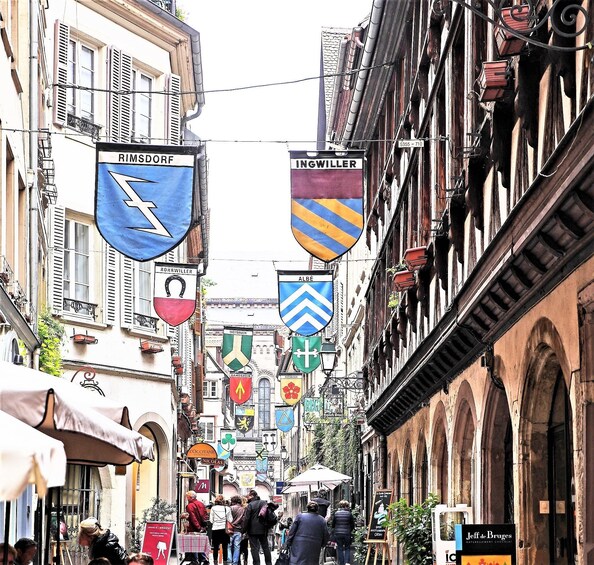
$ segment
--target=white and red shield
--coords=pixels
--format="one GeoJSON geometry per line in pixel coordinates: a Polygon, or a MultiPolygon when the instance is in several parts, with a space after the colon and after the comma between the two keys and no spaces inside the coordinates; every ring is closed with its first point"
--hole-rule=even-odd
{"type": "Polygon", "coordinates": [[[251,376],[244,376],[230,375],[230,383],[229,387],[230,397],[235,403],[240,405],[245,403],[250,399],[252,391],[252,380],[251,376]]]}
{"type": "Polygon", "coordinates": [[[196,309],[196,300],[198,273],[198,265],[190,264],[154,263],[154,294],[153,303],[155,311],[162,320],[173,326],[177,326],[190,318],[196,309]]]}

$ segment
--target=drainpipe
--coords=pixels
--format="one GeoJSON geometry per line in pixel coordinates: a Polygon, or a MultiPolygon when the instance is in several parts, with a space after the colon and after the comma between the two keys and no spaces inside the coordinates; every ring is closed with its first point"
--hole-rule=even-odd
{"type": "Polygon", "coordinates": [[[380,464],[380,478],[379,483],[381,486],[381,488],[386,488],[387,482],[387,439],[385,435],[381,434],[379,438],[380,464]]]}
{"type": "Polygon", "coordinates": [[[385,0],[374,0],[371,13],[360,68],[364,70],[359,71],[352,101],[350,107],[344,134],[343,134],[341,142],[345,147],[349,142],[352,136],[365,86],[369,71],[367,67],[371,66],[376,43],[379,33],[382,16],[385,0]]]}
{"type": "MultiPolygon", "coordinates": [[[[30,0],[30,52],[29,75],[29,167],[32,173],[31,178],[31,184],[29,188],[29,298],[31,306],[31,314],[37,314],[38,296],[38,229],[39,213],[38,174],[38,145],[39,111],[38,43],[39,31],[38,27],[39,17],[39,0],[30,0]]],[[[37,334],[37,319],[33,317],[33,331],[37,334]]]]}

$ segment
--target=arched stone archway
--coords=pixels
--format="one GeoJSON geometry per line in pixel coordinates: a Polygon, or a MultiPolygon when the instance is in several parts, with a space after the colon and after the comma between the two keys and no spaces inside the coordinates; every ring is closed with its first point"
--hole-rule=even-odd
{"type": "Polygon", "coordinates": [[[482,479],[483,507],[483,523],[514,523],[513,449],[513,435],[512,426],[506,392],[491,385],[487,391],[482,431],[483,475],[482,479]]]}
{"type": "Polygon", "coordinates": [[[445,408],[441,402],[435,411],[434,418],[432,438],[431,459],[431,481],[433,486],[433,490],[442,504],[448,504],[449,492],[448,483],[449,479],[448,448],[446,429],[445,408]]]}
{"type": "Polygon", "coordinates": [[[466,381],[461,384],[458,392],[452,448],[453,478],[452,483],[453,487],[452,498],[454,504],[464,504],[473,506],[475,470],[475,447],[476,413],[473,395],[469,385],[466,381]]]}
{"type": "Polygon", "coordinates": [[[401,482],[401,494],[402,498],[406,499],[409,505],[414,504],[414,470],[412,452],[409,440],[407,441],[404,449],[403,458],[401,482]]]}
{"type": "Polygon", "coordinates": [[[418,503],[420,503],[426,500],[429,492],[429,470],[427,450],[425,439],[421,433],[416,452],[416,462],[415,467],[416,473],[416,477],[415,481],[416,485],[416,495],[415,497],[418,503]]]}
{"type": "Polygon", "coordinates": [[[573,418],[569,398],[570,375],[564,371],[567,361],[560,336],[549,320],[541,319],[535,326],[528,341],[526,363],[526,376],[522,393],[519,433],[519,443],[521,447],[519,473],[519,497],[520,515],[523,519],[520,526],[519,545],[525,550],[527,563],[548,563],[558,565],[573,564],[575,560],[574,552],[576,547],[573,499],[575,484],[573,468],[573,457],[574,449],[572,436],[573,418]]]}

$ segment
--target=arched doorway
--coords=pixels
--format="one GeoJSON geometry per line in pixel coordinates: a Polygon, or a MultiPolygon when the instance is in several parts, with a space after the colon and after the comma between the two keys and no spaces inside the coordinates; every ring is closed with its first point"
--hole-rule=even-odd
{"type": "Polygon", "coordinates": [[[157,439],[152,431],[148,426],[144,425],[137,431],[141,434],[154,442],[155,446],[155,461],[145,460],[141,463],[133,462],[132,467],[132,521],[134,527],[137,521],[142,515],[143,511],[151,506],[151,500],[160,497],[159,486],[159,452],[157,439]]]}
{"type": "Polygon", "coordinates": [[[434,418],[433,440],[431,452],[431,463],[432,483],[434,486],[434,491],[438,498],[440,504],[448,504],[448,498],[449,494],[448,485],[449,476],[448,473],[448,449],[445,422],[445,412],[442,404],[440,404],[434,418]]]}
{"type": "Polygon", "coordinates": [[[463,386],[460,390],[461,401],[459,405],[453,442],[453,476],[454,480],[453,499],[454,504],[466,504],[472,507],[474,492],[473,486],[474,476],[474,468],[475,422],[469,402],[473,398],[470,389],[463,386]],[[463,393],[466,388],[467,394],[463,393]]]}

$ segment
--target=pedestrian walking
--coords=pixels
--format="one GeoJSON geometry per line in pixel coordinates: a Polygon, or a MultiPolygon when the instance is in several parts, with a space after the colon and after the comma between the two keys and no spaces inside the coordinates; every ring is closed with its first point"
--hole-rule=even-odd
{"type": "Polygon", "coordinates": [[[255,490],[251,490],[248,494],[248,503],[244,519],[243,528],[243,532],[248,534],[249,543],[252,557],[253,565],[260,565],[260,549],[262,549],[266,565],[272,565],[271,552],[268,543],[267,535],[269,529],[259,518],[259,514],[262,507],[267,505],[266,501],[262,501],[255,490]]]}
{"type": "Polygon", "coordinates": [[[318,514],[324,518],[326,518],[328,509],[330,505],[329,496],[329,491],[325,488],[320,488],[318,492],[316,497],[312,498],[312,501],[318,503],[318,514]]]}
{"type": "Polygon", "coordinates": [[[230,540],[229,535],[226,530],[226,523],[232,521],[232,515],[230,507],[225,505],[225,498],[221,495],[217,495],[210,511],[210,520],[212,527],[213,553],[214,563],[218,565],[218,559],[219,547],[221,547],[224,565],[228,565],[228,545],[230,540]]]}
{"type": "Polygon", "coordinates": [[[288,517],[282,524],[281,531],[281,547],[285,545],[287,536],[293,521],[292,517],[288,517]]]}
{"type": "Polygon", "coordinates": [[[108,529],[103,529],[96,517],[90,517],[80,522],[78,540],[79,545],[89,548],[89,553],[92,560],[100,557],[104,557],[108,559],[111,565],[127,565],[128,554],[124,548],[120,545],[118,537],[108,529]]]}
{"type": "Polygon", "coordinates": [[[290,550],[290,565],[318,565],[321,552],[328,542],[329,536],[327,524],[323,517],[319,515],[319,507],[316,502],[310,501],[307,505],[306,511],[298,515],[293,522],[289,531],[287,538],[287,546],[290,550]]]}
{"type": "Polygon", "coordinates": [[[154,560],[152,556],[146,553],[138,552],[140,553],[135,553],[130,556],[128,560],[129,565],[135,564],[137,563],[141,565],[154,565],[154,560]]]}
{"type": "Polygon", "coordinates": [[[15,561],[16,565],[29,565],[37,553],[38,545],[36,541],[30,538],[21,538],[13,545],[16,550],[17,554],[15,561]]]}
{"type": "Polygon", "coordinates": [[[273,530],[274,532],[274,545],[273,549],[280,550],[281,544],[281,537],[282,531],[285,527],[285,525],[281,525],[283,521],[284,512],[282,510],[278,510],[277,513],[278,521],[273,530]]]}
{"type": "Polygon", "coordinates": [[[245,513],[245,508],[242,503],[242,500],[240,496],[235,495],[230,499],[231,505],[230,509],[232,517],[231,521],[232,531],[230,535],[230,540],[227,560],[231,561],[232,565],[239,565],[242,530],[243,521],[245,513]]]}
{"type": "Polygon", "coordinates": [[[336,544],[338,565],[349,565],[351,561],[351,548],[353,532],[355,525],[355,521],[350,508],[350,502],[343,500],[338,503],[338,508],[332,517],[330,524],[332,528],[332,536],[336,544]]]}
{"type": "MultiPolygon", "coordinates": [[[[205,505],[197,499],[197,495],[195,491],[191,490],[186,492],[186,499],[187,503],[186,508],[186,512],[188,516],[188,525],[187,529],[188,533],[201,532],[205,532],[208,519],[208,516],[205,505]]],[[[190,560],[196,563],[208,563],[208,557],[203,553],[187,553],[190,560]]]]}
{"type": "Polygon", "coordinates": [[[17,551],[11,544],[0,543],[0,563],[3,563],[6,556],[7,560],[7,565],[15,565],[15,561],[17,556],[17,551]]]}
{"type": "Polygon", "coordinates": [[[247,507],[248,502],[247,497],[243,496],[242,499],[242,505],[244,509],[244,520],[242,523],[242,533],[240,545],[240,559],[241,565],[248,565],[249,543],[249,539],[247,533],[244,532],[243,526],[245,522],[245,510],[247,507]]]}

